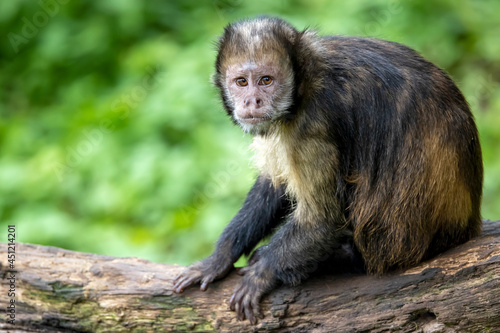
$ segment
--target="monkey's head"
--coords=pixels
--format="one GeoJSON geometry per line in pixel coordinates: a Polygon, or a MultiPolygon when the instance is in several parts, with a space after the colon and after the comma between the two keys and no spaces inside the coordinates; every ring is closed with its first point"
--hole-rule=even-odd
{"type": "Polygon", "coordinates": [[[254,134],[265,134],[274,123],[282,121],[289,113],[294,102],[295,86],[295,80],[292,51],[298,31],[281,19],[262,17],[255,20],[246,20],[234,23],[226,27],[224,33],[219,39],[214,82],[219,89],[226,110],[233,120],[237,124],[246,132],[254,134]]]}

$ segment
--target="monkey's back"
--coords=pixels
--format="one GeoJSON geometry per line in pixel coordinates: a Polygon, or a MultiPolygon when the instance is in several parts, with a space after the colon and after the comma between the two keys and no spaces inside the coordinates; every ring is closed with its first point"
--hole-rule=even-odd
{"type": "Polygon", "coordinates": [[[354,239],[366,262],[369,272],[381,273],[391,268],[413,265],[425,258],[478,235],[481,229],[480,208],[483,174],[481,152],[477,130],[465,98],[450,78],[440,69],[409,48],[400,44],[373,39],[338,37],[323,38],[330,69],[327,76],[323,78],[324,94],[333,94],[321,108],[327,109],[332,125],[331,132],[339,151],[339,159],[347,161],[339,172],[338,186],[346,189],[344,196],[346,215],[354,231],[354,239]]]}

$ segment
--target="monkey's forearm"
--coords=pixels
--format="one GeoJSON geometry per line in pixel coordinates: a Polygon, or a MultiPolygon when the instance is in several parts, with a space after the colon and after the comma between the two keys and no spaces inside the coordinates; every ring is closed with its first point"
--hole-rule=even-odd
{"type": "Polygon", "coordinates": [[[341,224],[330,221],[317,221],[311,222],[299,221],[293,216],[289,221],[280,228],[273,236],[268,246],[261,253],[261,260],[263,265],[275,275],[276,279],[286,284],[295,285],[308,276],[309,274],[317,269],[317,264],[322,261],[328,259],[343,237],[343,232],[336,227],[341,224]]]}
{"type": "Polygon", "coordinates": [[[179,293],[189,286],[197,283],[201,283],[201,289],[205,290],[212,281],[223,277],[230,271],[234,264],[243,253],[248,254],[260,240],[272,232],[273,228],[278,225],[290,209],[290,205],[285,195],[283,187],[275,188],[269,179],[260,176],[250,191],[241,209],[224,230],[217,243],[216,249],[211,256],[190,266],[175,279],[173,290],[179,293]]]}
{"type": "Polygon", "coordinates": [[[234,263],[243,254],[248,255],[261,239],[269,235],[277,225],[281,222],[283,218],[290,210],[290,204],[287,198],[283,187],[275,188],[269,179],[263,176],[259,176],[256,182],[248,194],[243,206],[223,232],[218,241],[216,249],[213,254],[214,259],[223,256],[230,256],[230,260],[234,263]]]}

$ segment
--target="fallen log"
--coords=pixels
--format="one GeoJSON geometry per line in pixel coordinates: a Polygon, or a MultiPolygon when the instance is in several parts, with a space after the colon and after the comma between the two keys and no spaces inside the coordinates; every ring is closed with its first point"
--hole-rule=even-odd
{"type": "Polygon", "coordinates": [[[0,319],[0,330],[10,332],[151,332],[190,331],[251,332],[268,330],[278,332],[500,332],[500,222],[484,221],[483,235],[413,268],[380,277],[357,275],[326,275],[313,277],[298,287],[280,287],[262,300],[264,317],[255,327],[247,321],[238,321],[227,305],[233,289],[241,278],[233,272],[227,278],[212,284],[205,293],[196,288],[190,288],[180,295],[172,293],[172,281],[184,267],[155,263],[137,258],[121,258],[70,251],[58,248],[19,243],[15,245],[15,272],[11,271],[7,244],[1,244],[0,259],[0,272],[4,281],[0,287],[0,307],[7,310],[0,319]],[[10,296],[13,288],[15,296],[10,296]]]}

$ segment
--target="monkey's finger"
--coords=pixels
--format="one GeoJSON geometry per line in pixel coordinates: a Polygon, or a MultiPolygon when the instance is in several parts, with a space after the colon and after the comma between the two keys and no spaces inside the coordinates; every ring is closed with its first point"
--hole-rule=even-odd
{"type": "Polygon", "coordinates": [[[236,307],[238,303],[236,291],[235,291],[231,297],[230,300],[230,310],[232,311],[236,311],[236,307]]]}
{"type": "Polygon", "coordinates": [[[194,278],[190,275],[187,275],[185,276],[177,282],[177,286],[182,286],[184,287],[190,284],[193,279],[194,278]]]}
{"type": "Polygon", "coordinates": [[[179,287],[183,284],[182,283],[186,278],[186,276],[180,275],[174,280],[173,285],[173,290],[177,293],[183,292],[182,291],[179,287]]]}
{"type": "Polygon", "coordinates": [[[179,281],[178,281],[176,285],[174,285],[174,291],[177,293],[181,293],[185,290],[184,289],[193,284],[199,281],[199,277],[195,276],[196,277],[189,276],[185,276],[184,278],[179,281]]]}
{"type": "Polygon", "coordinates": [[[207,290],[209,284],[213,282],[214,278],[212,275],[209,275],[205,277],[201,280],[201,283],[200,290],[205,291],[207,290]]]}
{"type": "Polygon", "coordinates": [[[244,294],[242,293],[243,287],[239,286],[238,286],[233,293],[233,294],[230,300],[230,309],[239,313],[239,312],[241,308],[241,298],[242,300],[244,294]]]}
{"type": "Polygon", "coordinates": [[[235,313],[236,311],[237,319],[240,320],[244,320],[244,318],[241,307],[241,301],[242,300],[239,299],[235,300],[234,309],[235,313]]]}
{"type": "Polygon", "coordinates": [[[229,306],[231,311],[235,311],[235,306],[234,299],[235,295],[234,292],[229,301],[229,306]]]}
{"type": "Polygon", "coordinates": [[[173,289],[175,293],[179,294],[183,292],[185,288],[182,284],[178,284],[174,286],[173,289]]]}
{"type": "Polygon", "coordinates": [[[251,303],[253,310],[253,315],[257,318],[263,319],[265,317],[262,312],[260,306],[260,298],[258,297],[252,297],[252,301],[251,303]]]}
{"type": "Polygon", "coordinates": [[[180,281],[186,278],[187,275],[188,277],[188,274],[186,274],[186,271],[184,271],[181,273],[174,279],[173,284],[178,284],[179,282],[180,281]]]}
{"type": "Polygon", "coordinates": [[[250,297],[248,293],[248,291],[245,287],[245,289],[241,294],[239,302],[239,308],[238,319],[243,321],[246,317],[247,318],[251,321],[253,316],[251,312],[250,299],[250,297]]]}
{"type": "Polygon", "coordinates": [[[243,321],[245,318],[244,309],[241,303],[239,301],[236,306],[237,318],[239,321],[243,321]]]}
{"type": "Polygon", "coordinates": [[[248,295],[250,294],[246,294],[243,300],[242,309],[243,307],[242,311],[248,320],[254,325],[258,322],[257,321],[254,315],[253,310],[251,303],[251,297],[248,295]]]}

